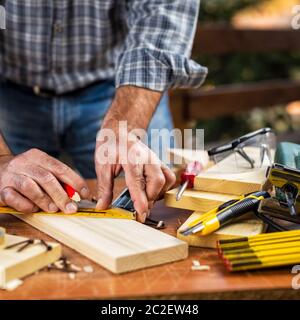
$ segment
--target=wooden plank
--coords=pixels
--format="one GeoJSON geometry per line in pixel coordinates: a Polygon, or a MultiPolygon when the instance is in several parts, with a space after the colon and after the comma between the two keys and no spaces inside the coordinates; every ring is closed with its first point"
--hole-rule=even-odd
{"type": "Polygon", "coordinates": [[[195,178],[194,189],[196,190],[210,192],[222,193],[226,192],[228,194],[237,196],[250,193],[261,190],[264,183],[266,179],[266,168],[262,168],[252,172],[236,173],[229,174],[223,173],[205,172],[200,174],[195,178]]]}
{"type": "Polygon", "coordinates": [[[286,29],[271,29],[267,30],[265,29],[261,30],[251,29],[238,29],[228,26],[213,24],[215,25],[198,25],[197,31],[195,37],[193,51],[193,56],[197,57],[202,54],[224,54],[240,52],[250,53],[257,52],[271,52],[276,50],[285,51],[295,51],[300,50],[300,44],[299,40],[300,36],[300,30],[286,29]]]}
{"type": "MultiPolygon", "coordinates": [[[[261,168],[247,170],[249,164],[238,155],[232,154],[221,161],[216,165],[209,168],[204,172],[202,172],[195,178],[194,185],[194,190],[217,193],[225,193],[238,196],[261,190],[266,180],[266,171],[269,164],[267,159],[261,168]],[[240,166],[246,171],[244,172],[235,172],[237,169],[234,164],[238,161],[240,166]]],[[[258,163],[260,162],[260,149],[256,147],[244,147],[244,150],[251,159],[258,163]]],[[[272,151],[270,155],[274,156],[274,151],[272,151]]]]}
{"type": "Polygon", "coordinates": [[[17,217],[49,235],[82,254],[114,273],[122,273],[148,267],[175,261],[187,258],[188,254],[188,247],[186,243],[159,231],[132,220],[110,219],[63,217],[55,217],[28,215],[20,215],[17,217]]]}
{"type": "Polygon", "coordinates": [[[214,118],[215,117],[249,110],[255,107],[270,107],[278,104],[287,103],[300,99],[300,81],[284,80],[271,80],[267,81],[262,81],[254,83],[242,84],[225,85],[210,89],[204,88],[190,91],[184,94],[189,96],[185,105],[186,110],[185,117],[193,120],[214,118]]]}
{"type": "MultiPolygon", "coordinates": [[[[56,261],[61,257],[62,251],[61,245],[56,243],[49,242],[48,244],[51,245],[52,249],[47,251],[44,245],[39,244],[28,246],[25,251],[17,252],[20,247],[13,248],[5,250],[0,250],[0,288],[5,289],[7,284],[11,281],[16,279],[20,279],[37,271],[56,261]]],[[[28,238],[10,235],[6,234],[6,246],[9,246],[18,243],[22,241],[28,240],[28,238]]]]}
{"type": "Polygon", "coordinates": [[[169,153],[170,157],[170,161],[176,165],[183,165],[188,164],[194,161],[199,161],[202,165],[205,168],[209,166],[209,157],[207,151],[203,150],[189,149],[171,148],[166,151],[169,153]]]}
{"type": "Polygon", "coordinates": [[[235,198],[235,196],[227,194],[205,192],[189,189],[185,191],[182,197],[179,201],[176,201],[177,188],[167,191],[164,198],[165,205],[169,207],[179,208],[189,210],[204,212],[206,212],[220,205],[225,202],[235,198]]]}
{"type": "MultiPolygon", "coordinates": [[[[232,239],[245,236],[257,235],[263,233],[265,230],[265,226],[263,222],[258,219],[253,218],[235,222],[222,228],[211,234],[206,236],[200,236],[194,235],[184,236],[179,232],[180,228],[177,232],[177,237],[182,240],[187,242],[191,246],[197,247],[212,248],[216,248],[216,242],[219,240],[228,239],[232,239]]],[[[187,227],[191,221],[193,221],[203,214],[195,211],[185,222],[181,227],[187,227]]]]}

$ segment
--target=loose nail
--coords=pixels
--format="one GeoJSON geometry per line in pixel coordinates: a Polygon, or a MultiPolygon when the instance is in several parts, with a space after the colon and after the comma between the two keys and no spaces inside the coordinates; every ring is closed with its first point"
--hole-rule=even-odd
{"type": "Polygon", "coordinates": [[[58,211],[58,207],[53,203],[50,203],[48,208],[49,210],[49,212],[57,212],[58,211]]]}
{"type": "Polygon", "coordinates": [[[84,187],[82,188],[80,193],[82,197],[87,198],[88,197],[90,193],[88,188],[86,187],[84,187]]]}
{"type": "Polygon", "coordinates": [[[71,202],[67,204],[65,209],[65,213],[71,213],[69,214],[74,213],[77,211],[77,205],[72,202],[71,202]]]}

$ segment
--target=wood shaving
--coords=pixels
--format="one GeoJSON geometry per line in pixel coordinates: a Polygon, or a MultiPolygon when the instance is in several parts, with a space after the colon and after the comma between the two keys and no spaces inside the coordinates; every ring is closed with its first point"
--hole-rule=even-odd
{"type": "Polygon", "coordinates": [[[87,273],[93,273],[94,271],[93,267],[89,265],[87,265],[83,267],[83,271],[87,273]]]}
{"type": "Polygon", "coordinates": [[[193,260],[192,263],[191,270],[194,271],[208,271],[210,270],[210,266],[206,265],[201,265],[199,260],[193,260]]]}
{"type": "Polygon", "coordinates": [[[199,266],[192,266],[191,269],[193,271],[208,271],[210,270],[210,266],[206,265],[203,265],[199,266]]]}
{"type": "Polygon", "coordinates": [[[68,273],[68,275],[69,279],[74,280],[76,276],[76,274],[72,272],[68,273]]]}
{"type": "Polygon", "coordinates": [[[12,280],[6,284],[5,289],[5,290],[10,291],[12,291],[19,287],[19,286],[23,284],[23,281],[19,279],[16,279],[12,280]]]}

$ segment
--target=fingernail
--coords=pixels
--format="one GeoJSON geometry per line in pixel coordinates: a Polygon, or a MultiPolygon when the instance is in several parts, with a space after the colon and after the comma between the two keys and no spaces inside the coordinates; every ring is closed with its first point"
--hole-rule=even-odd
{"type": "Polygon", "coordinates": [[[49,210],[49,212],[57,212],[58,211],[58,207],[53,203],[50,203],[48,208],[49,210]]]}
{"type": "Polygon", "coordinates": [[[88,188],[84,187],[80,190],[82,191],[80,192],[82,197],[86,197],[85,198],[89,196],[89,192],[88,188]]]}
{"type": "Polygon", "coordinates": [[[147,217],[147,213],[145,212],[143,213],[142,213],[141,217],[142,215],[142,222],[145,223],[147,217]]]}
{"type": "Polygon", "coordinates": [[[103,205],[102,199],[100,199],[102,198],[98,199],[97,203],[96,208],[101,210],[103,205]]]}
{"type": "Polygon", "coordinates": [[[148,206],[150,211],[152,209],[154,205],[154,201],[149,202],[149,205],[148,206]]]}
{"type": "Polygon", "coordinates": [[[65,209],[65,213],[75,213],[77,211],[77,207],[76,204],[75,204],[71,202],[67,204],[65,209]]]}

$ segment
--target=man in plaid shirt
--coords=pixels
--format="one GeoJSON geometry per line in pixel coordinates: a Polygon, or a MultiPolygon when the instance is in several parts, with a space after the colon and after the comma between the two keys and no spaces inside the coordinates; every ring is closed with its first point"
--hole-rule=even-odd
{"type": "Polygon", "coordinates": [[[0,30],[0,128],[3,134],[0,138],[0,205],[7,205],[24,212],[34,212],[40,209],[50,212],[61,210],[67,213],[76,212],[77,206],[67,196],[59,182],[71,184],[83,198],[89,197],[89,191],[82,177],[98,179],[98,208],[105,209],[111,203],[114,178],[123,170],[140,221],[144,222],[155,200],[174,184],[174,177],[171,171],[161,163],[156,154],[132,134],[126,135],[126,139],[120,139],[120,122],[126,121],[126,133],[134,129],[172,128],[167,98],[164,92],[171,87],[199,87],[204,80],[207,70],[189,59],[198,16],[199,0],[71,0],[0,0],[0,4],[6,8],[6,30],[0,30]],[[117,146],[113,161],[101,161],[99,154],[107,154],[113,147],[106,139],[107,129],[115,134],[117,146]],[[81,176],[57,159],[63,150],[67,152],[81,176]],[[144,154],[143,162],[128,161],[128,154],[121,153],[125,146],[130,152],[134,161],[144,154]]]}

